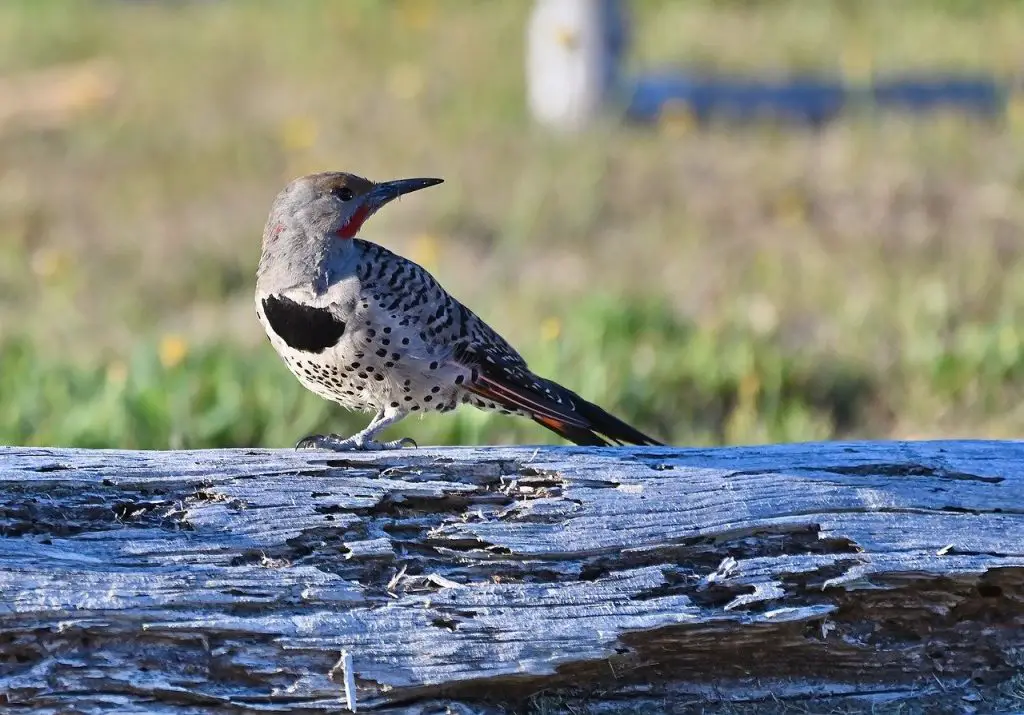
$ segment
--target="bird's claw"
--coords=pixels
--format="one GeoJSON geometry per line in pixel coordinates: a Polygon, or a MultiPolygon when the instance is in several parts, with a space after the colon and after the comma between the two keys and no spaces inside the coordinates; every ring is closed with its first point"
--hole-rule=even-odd
{"type": "Polygon", "coordinates": [[[331,434],[333,435],[311,435],[302,439],[296,444],[295,449],[321,449],[333,451],[371,451],[394,450],[406,447],[418,448],[417,442],[407,437],[392,441],[383,442],[362,438],[358,435],[346,438],[331,434]]]}
{"type": "Polygon", "coordinates": [[[306,449],[328,449],[327,443],[333,440],[343,441],[335,435],[309,435],[298,441],[295,446],[295,450],[306,449]]]}

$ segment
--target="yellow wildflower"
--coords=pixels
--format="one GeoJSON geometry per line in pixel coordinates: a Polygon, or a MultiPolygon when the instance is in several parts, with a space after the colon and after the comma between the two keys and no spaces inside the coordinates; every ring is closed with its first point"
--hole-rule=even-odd
{"type": "Polygon", "coordinates": [[[411,29],[420,30],[426,30],[433,22],[436,15],[436,3],[432,0],[406,0],[398,5],[400,22],[411,29]]]}
{"type": "Polygon", "coordinates": [[[188,344],[181,336],[175,335],[167,335],[161,341],[159,347],[159,356],[161,363],[165,369],[170,369],[181,363],[188,353],[188,344]]]}
{"type": "Polygon", "coordinates": [[[318,134],[318,128],[315,120],[307,116],[295,116],[286,120],[281,129],[282,141],[286,149],[290,151],[302,151],[310,148],[315,144],[318,134]]]}
{"type": "Polygon", "coordinates": [[[556,39],[557,43],[563,46],[566,50],[571,51],[575,50],[578,45],[578,34],[571,29],[563,27],[559,27],[556,31],[556,39]]]}
{"type": "Polygon", "coordinates": [[[39,278],[45,281],[57,280],[68,273],[72,264],[71,256],[65,251],[59,248],[41,248],[33,253],[30,262],[33,273],[39,278]]]}
{"type": "Polygon", "coordinates": [[[677,99],[671,99],[664,102],[659,111],[658,124],[659,129],[670,136],[682,136],[691,132],[697,126],[697,118],[692,109],[686,101],[677,99]]]}
{"type": "Polygon", "coordinates": [[[435,237],[429,234],[421,234],[414,239],[410,251],[410,258],[417,263],[429,270],[436,266],[439,255],[439,249],[438,242],[435,237]]]}
{"type": "Polygon", "coordinates": [[[558,318],[553,316],[545,319],[541,322],[540,327],[541,338],[545,342],[551,342],[557,339],[561,333],[561,323],[558,318]]]}

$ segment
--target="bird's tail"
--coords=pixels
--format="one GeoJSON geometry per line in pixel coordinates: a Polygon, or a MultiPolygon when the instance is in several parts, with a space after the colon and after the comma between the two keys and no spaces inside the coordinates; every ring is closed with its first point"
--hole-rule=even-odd
{"type": "Polygon", "coordinates": [[[547,381],[551,389],[565,392],[571,399],[574,414],[584,422],[586,426],[580,426],[541,415],[532,415],[534,421],[577,445],[586,446],[605,446],[611,443],[621,445],[625,444],[638,445],[663,446],[661,442],[657,441],[595,404],[584,399],[577,394],[557,384],[547,381]]]}
{"type": "Polygon", "coordinates": [[[526,385],[482,375],[468,387],[469,390],[507,408],[527,413],[534,421],[569,441],[581,446],[602,446],[630,444],[638,445],[664,446],[661,442],[655,440],[614,416],[599,406],[584,399],[574,392],[551,381],[532,376],[531,384],[526,385]]]}

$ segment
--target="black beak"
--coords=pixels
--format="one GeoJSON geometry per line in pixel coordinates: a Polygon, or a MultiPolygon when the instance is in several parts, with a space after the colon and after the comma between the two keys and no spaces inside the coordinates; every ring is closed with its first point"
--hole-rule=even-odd
{"type": "Polygon", "coordinates": [[[443,179],[435,178],[411,178],[382,182],[377,184],[366,196],[366,200],[370,207],[374,210],[399,197],[406,194],[443,183],[443,179]]]}

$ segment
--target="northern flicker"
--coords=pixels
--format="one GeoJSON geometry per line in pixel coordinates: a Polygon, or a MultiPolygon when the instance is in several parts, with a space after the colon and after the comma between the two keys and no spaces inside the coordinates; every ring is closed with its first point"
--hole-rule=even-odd
{"type": "Polygon", "coordinates": [[[309,390],[348,409],[374,413],[369,426],[352,436],[310,435],[295,446],[357,451],[415,446],[412,440],[377,441],[376,434],[414,412],[448,412],[463,404],[527,417],[578,445],[661,444],[571,391],[532,373],[519,353],[492,328],[448,293],[427,270],[377,244],[355,237],[366,220],[385,204],[405,194],[442,183],[441,179],[419,178],[376,183],[349,173],[325,172],[294,179],[276,196],[265,228],[256,285],[256,311],[271,343],[295,376],[309,390]]]}

